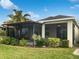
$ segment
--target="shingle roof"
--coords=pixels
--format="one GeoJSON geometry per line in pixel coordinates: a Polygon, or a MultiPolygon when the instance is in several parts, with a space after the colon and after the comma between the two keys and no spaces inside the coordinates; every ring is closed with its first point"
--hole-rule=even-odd
{"type": "Polygon", "coordinates": [[[40,20],[50,20],[53,19],[51,20],[56,19],[67,18],[69,18],[73,16],[68,16],[62,15],[59,15],[55,16],[51,16],[40,20]]]}

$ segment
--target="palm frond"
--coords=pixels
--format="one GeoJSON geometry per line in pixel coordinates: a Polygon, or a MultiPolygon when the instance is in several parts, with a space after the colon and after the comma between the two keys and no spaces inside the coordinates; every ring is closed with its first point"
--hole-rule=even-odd
{"type": "Polygon", "coordinates": [[[24,14],[24,18],[26,16],[31,16],[28,14],[24,14]]]}

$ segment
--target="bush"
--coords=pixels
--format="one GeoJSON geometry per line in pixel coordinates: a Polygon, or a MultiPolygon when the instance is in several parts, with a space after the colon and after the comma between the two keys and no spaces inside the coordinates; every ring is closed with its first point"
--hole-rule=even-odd
{"type": "Polygon", "coordinates": [[[0,30],[0,36],[5,36],[6,35],[6,31],[5,31],[1,29],[0,30]]]}
{"type": "Polygon", "coordinates": [[[61,47],[65,47],[63,48],[67,47],[65,48],[69,47],[69,41],[67,40],[62,40],[61,43],[61,47]]]}
{"type": "Polygon", "coordinates": [[[41,47],[49,45],[47,44],[47,40],[45,39],[39,39],[41,40],[36,40],[36,46],[41,47]]]}
{"type": "Polygon", "coordinates": [[[60,45],[60,39],[58,38],[48,38],[49,46],[52,47],[59,47],[60,45]]]}
{"type": "Polygon", "coordinates": [[[34,34],[32,35],[32,39],[33,39],[33,45],[35,47],[35,44],[36,46],[42,46],[43,43],[42,43],[43,41],[41,39],[42,39],[40,35],[34,34]],[[37,44],[37,45],[36,44],[37,44]]]}
{"type": "Polygon", "coordinates": [[[44,45],[44,41],[42,40],[36,40],[36,46],[41,47],[44,45]]]}
{"type": "Polygon", "coordinates": [[[27,46],[27,39],[26,41],[23,37],[19,42],[19,45],[22,46],[27,46]]]}
{"type": "Polygon", "coordinates": [[[10,44],[13,45],[17,45],[17,40],[14,38],[10,38],[10,44]]]}
{"type": "Polygon", "coordinates": [[[32,37],[33,40],[37,40],[38,38],[39,37],[35,34],[33,34],[32,37]]]}
{"type": "Polygon", "coordinates": [[[1,36],[0,39],[0,43],[3,44],[8,44],[6,45],[10,44],[10,37],[5,36],[1,36]]]}
{"type": "Polygon", "coordinates": [[[16,45],[17,43],[16,39],[14,38],[9,37],[5,36],[1,36],[0,39],[0,44],[4,44],[11,45],[16,45]]]}

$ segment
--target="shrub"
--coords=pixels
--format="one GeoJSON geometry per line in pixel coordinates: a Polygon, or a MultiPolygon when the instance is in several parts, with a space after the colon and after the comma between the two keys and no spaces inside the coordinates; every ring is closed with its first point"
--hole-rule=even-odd
{"type": "Polygon", "coordinates": [[[0,39],[0,43],[3,44],[8,44],[6,45],[10,44],[10,37],[5,36],[1,36],[0,39]]]}
{"type": "Polygon", "coordinates": [[[79,40],[77,40],[75,46],[79,47],[79,40]]]}
{"type": "Polygon", "coordinates": [[[22,46],[27,46],[27,39],[26,41],[23,37],[19,42],[19,45],[22,46]]]}
{"type": "Polygon", "coordinates": [[[37,46],[42,46],[42,42],[44,42],[40,39],[42,39],[40,35],[34,34],[32,36],[33,41],[33,45],[34,47],[37,43],[37,46]]]}
{"type": "Polygon", "coordinates": [[[38,38],[36,37],[39,37],[35,34],[33,34],[32,37],[33,40],[37,40],[38,38]]]}
{"type": "Polygon", "coordinates": [[[6,35],[6,31],[5,31],[1,29],[0,30],[0,36],[5,36],[6,35]]]}
{"type": "Polygon", "coordinates": [[[60,39],[58,38],[48,38],[49,46],[52,47],[58,47],[60,44],[60,39]]]}
{"type": "Polygon", "coordinates": [[[43,38],[39,35],[37,35],[37,39],[40,40],[43,38]]]}
{"type": "Polygon", "coordinates": [[[49,45],[47,44],[47,40],[45,39],[39,39],[41,40],[36,40],[36,46],[41,47],[49,45]]]}
{"type": "Polygon", "coordinates": [[[69,41],[67,40],[62,40],[61,43],[61,47],[67,47],[65,48],[69,47],[69,41]]]}
{"type": "Polygon", "coordinates": [[[10,44],[13,45],[17,45],[17,42],[15,38],[10,38],[10,44]]]}
{"type": "Polygon", "coordinates": [[[42,40],[36,40],[36,46],[41,47],[44,45],[44,41],[42,40]]]}
{"type": "Polygon", "coordinates": [[[12,45],[16,45],[17,43],[16,39],[14,38],[9,37],[5,36],[1,36],[0,39],[0,43],[3,44],[12,45]]]}

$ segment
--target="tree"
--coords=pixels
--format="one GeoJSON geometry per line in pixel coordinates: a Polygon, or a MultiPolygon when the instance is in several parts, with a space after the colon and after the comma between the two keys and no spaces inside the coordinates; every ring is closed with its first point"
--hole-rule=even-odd
{"type": "MultiPolygon", "coordinates": [[[[13,12],[15,13],[8,15],[10,19],[10,20],[4,23],[9,24],[21,22],[24,22],[28,21],[30,20],[26,17],[31,15],[27,14],[22,14],[24,13],[20,10],[18,10],[14,9],[13,12]]],[[[22,26],[20,25],[13,25],[15,26],[16,38],[18,43],[19,41],[20,38],[21,40],[20,36],[22,31],[22,26]]]]}
{"type": "Polygon", "coordinates": [[[20,22],[25,22],[29,20],[26,16],[31,16],[28,14],[22,14],[22,11],[14,9],[14,11],[13,9],[14,14],[7,15],[10,17],[11,21],[11,22],[15,23],[20,22]]]}
{"type": "MultiPolygon", "coordinates": [[[[15,13],[8,15],[10,19],[10,20],[5,23],[10,23],[10,24],[14,23],[23,22],[29,21],[30,20],[26,17],[31,15],[27,14],[22,14],[24,13],[20,10],[18,10],[14,9],[13,12],[15,13]]],[[[18,26],[17,24],[15,28],[17,34],[16,37],[18,40],[17,40],[18,42],[20,38],[19,34],[20,35],[22,31],[22,26],[20,25],[18,26]]]]}

